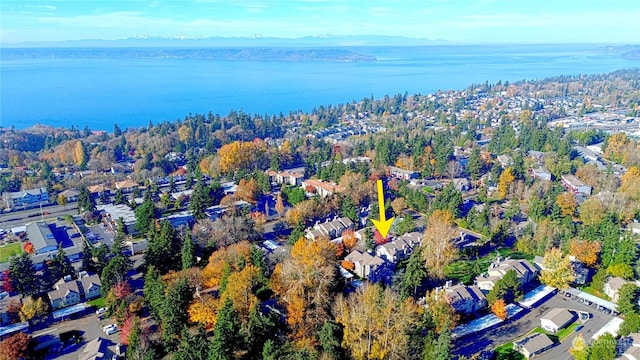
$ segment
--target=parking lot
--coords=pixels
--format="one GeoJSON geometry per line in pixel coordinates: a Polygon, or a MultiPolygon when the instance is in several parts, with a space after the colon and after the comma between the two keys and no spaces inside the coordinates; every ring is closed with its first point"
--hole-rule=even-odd
{"type": "MultiPolygon", "coordinates": [[[[483,351],[489,350],[501,345],[518,339],[540,325],[540,318],[553,308],[565,308],[577,312],[590,312],[591,318],[585,322],[583,327],[580,331],[587,340],[614,317],[607,311],[598,310],[597,306],[589,305],[558,292],[547,300],[532,309],[525,311],[523,315],[517,319],[508,321],[501,326],[458,339],[454,343],[455,354],[470,356],[483,351]]],[[[567,352],[576,333],[573,333],[563,340],[560,344],[536,357],[538,359],[564,359],[569,357],[567,352]]]]}
{"type": "Polygon", "coordinates": [[[98,337],[105,339],[110,340],[109,349],[115,353],[115,345],[120,342],[119,335],[121,334],[117,332],[111,335],[106,335],[101,328],[106,325],[115,322],[111,319],[100,320],[93,310],[86,315],[76,319],[63,321],[52,326],[42,331],[32,334],[33,338],[42,333],[49,333],[60,334],[72,331],[76,331],[83,339],[82,345],[78,347],[70,347],[71,351],[64,353],[60,356],[50,357],[51,359],[70,360],[77,360],[79,355],[86,347],[87,343],[98,337]]]}

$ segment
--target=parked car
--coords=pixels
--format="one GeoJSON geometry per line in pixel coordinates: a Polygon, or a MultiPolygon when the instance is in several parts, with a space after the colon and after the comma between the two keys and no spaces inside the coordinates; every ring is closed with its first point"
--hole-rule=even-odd
{"type": "Polygon", "coordinates": [[[96,311],[96,315],[100,317],[106,313],[107,312],[107,308],[106,307],[102,307],[104,308],[101,308],[97,310],[96,311]]]}
{"type": "Polygon", "coordinates": [[[107,335],[111,335],[119,331],[118,326],[115,324],[110,324],[112,325],[107,325],[104,329],[105,334],[107,335]]]}

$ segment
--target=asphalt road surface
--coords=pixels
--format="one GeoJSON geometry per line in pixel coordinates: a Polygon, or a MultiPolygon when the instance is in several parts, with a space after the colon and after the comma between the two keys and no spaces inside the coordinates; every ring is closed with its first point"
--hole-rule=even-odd
{"type": "Polygon", "coordinates": [[[77,215],[77,203],[70,203],[65,206],[55,205],[42,207],[42,212],[40,207],[7,213],[0,213],[0,228],[5,229],[10,229],[13,227],[22,226],[28,223],[43,219],[54,218],[65,215],[77,215]]]}
{"type": "MultiPolygon", "coordinates": [[[[489,350],[509,342],[519,339],[532,330],[540,325],[540,318],[552,309],[558,307],[572,310],[589,312],[592,316],[580,331],[586,340],[590,341],[590,337],[614,317],[601,311],[596,307],[583,304],[566,297],[559,293],[555,295],[536,307],[526,311],[524,315],[495,328],[466,336],[454,342],[454,353],[461,355],[471,356],[482,351],[489,350]]],[[[569,358],[568,350],[576,333],[573,333],[562,341],[559,345],[537,356],[536,359],[565,359],[569,358]]]]}

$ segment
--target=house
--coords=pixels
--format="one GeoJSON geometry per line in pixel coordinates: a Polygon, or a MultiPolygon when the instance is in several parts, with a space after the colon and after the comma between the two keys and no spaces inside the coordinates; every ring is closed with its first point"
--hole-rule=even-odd
{"type": "Polygon", "coordinates": [[[51,305],[54,310],[65,307],[77,304],[83,301],[94,299],[101,296],[101,282],[99,276],[95,274],[88,276],[86,272],[82,272],[79,279],[75,280],[68,276],[60,280],[54,284],[54,290],[48,292],[51,305]]]}
{"type": "Polygon", "coordinates": [[[575,314],[566,309],[562,308],[554,308],[548,312],[540,319],[542,328],[548,331],[555,333],[572,323],[576,318],[575,314]]]}
{"type": "Polygon", "coordinates": [[[117,228],[117,220],[121,218],[124,224],[125,233],[130,234],[136,234],[137,230],[135,229],[136,219],[134,211],[130,207],[126,205],[121,205],[105,204],[103,205],[98,205],[96,210],[104,212],[103,222],[109,226],[114,232],[117,228]]]}
{"type": "Polygon", "coordinates": [[[359,277],[364,278],[369,278],[370,275],[375,272],[376,268],[384,264],[384,260],[377,256],[373,256],[366,252],[361,252],[357,250],[354,250],[346,256],[345,260],[354,264],[355,266],[354,271],[359,277]]]}
{"type": "Polygon", "coordinates": [[[617,303],[619,295],[619,289],[628,282],[622,278],[618,277],[609,277],[604,285],[603,290],[606,295],[610,297],[612,302],[617,303]]]}
{"type": "Polygon", "coordinates": [[[104,193],[109,195],[110,191],[109,187],[104,184],[98,184],[100,185],[95,185],[88,187],[88,190],[91,196],[91,197],[95,198],[99,196],[104,193]]]}
{"type": "Polygon", "coordinates": [[[266,172],[269,177],[271,182],[274,182],[280,184],[284,184],[294,186],[301,186],[304,179],[304,174],[299,173],[290,171],[285,171],[277,172],[270,170],[266,172]]]}
{"type": "Polygon", "coordinates": [[[522,259],[509,259],[501,261],[498,258],[498,261],[491,264],[487,272],[475,278],[476,284],[481,290],[490,291],[495,286],[496,282],[502,278],[509,270],[514,270],[523,286],[534,280],[537,274],[538,270],[526,260],[522,259]]]}
{"type": "Polygon", "coordinates": [[[78,355],[78,360],[105,360],[110,359],[114,355],[108,347],[111,342],[108,340],[98,337],[88,343],[83,351],[78,355]]]}
{"type": "Polygon", "coordinates": [[[513,165],[514,161],[512,157],[508,155],[504,154],[502,155],[497,156],[497,160],[500,164],[503,169],[513,165]]]}
{"type": "Polygon", "coordinates": [[[487,305],[487,300],[483,292],[476,286],[467,286],[463,284],[459,284],[451,287],[446,287],[444,290],[444,296],[452,306],[457,313],[472,314],[486,307],[487,305]]]}
{"type": "Polygon", "coordinates": [[[325,181],[314,179],[308,179],[303,181],[302,180],[302,186],[306,193],[311,194],[317,193],[321,197],[331,196],[335,193],[344,192],[345,188],[331,181],[325,181]]]}
{"type": "Polygon", "coordinates": [[[562,175],[561,180],[564,187],[578,195],[578,194],[587,196],[591,194],[591,187],[583,182],[575,176],[570,174],[562,175]]]}
{"type": "Polygon", "coordinates": [[[65,307],[77,304],[81,301],[81,295],[80,290],[76,281],[65,281],[65,279],[62,279],[54,285],[54,290],[48,292],[49,297],[51,306],[53,310],[56,310],[65,307]]]}
{"type": "Polygon", "coordinates": [[[574,146],[573,149],[577,152],[580,157],[582,157],[585,162],[589,162],[593,161],[594,162],[598,161],[598,155],[593,151],[588,148],[580,146],[574,146]]]}
{"type": "Polygon", "coordinates": [[[61,192],[59,195],[63,196],[66,198],[67,202],[76,202],[80,192],[74,189],[68,189],[66,190],[61,192]]]}
{"type": "Polygon", "coordinates": [[[403,180],[409,180],[414,179],[419,177],[419,173],[411,170],[407,170],[403,169],[393,166],[389,166],[389,171],[390,175],[403,180]]]}
{"type": "Polygon", "coordinates": [[[346,217],[341,217],[343,218],[338,218],[331,221],[327,221],[323,223],[314,225],[314,226],[311,230],[307,229],[305,236],[310,240],[315,240],[324,237],[331,239],[335,239],[341,237],[344,230],[350,229],[354,229],[354,223],[350,219],[346,217]]]}
{"type": "Polygon", "coordinates": [[[540,179],[546,181],[551,181],[552,179],[552,175],[549,170],[542,166],[540,166],[530,170],[530,175],[534,178],[540,179]]]}
{"type": "Polygon", "coordinates": [[[381,245],[377,246],[375,252],[378,257],[385,259],[390,262],[394,263],[408,259],[415,247],[420,245],[422,239],[422,235],[416,231],[411,233],[408,233],[396,238],[391,241],[381,245]]]}
{"type": "Polygon", "coordinates": [[[125,181],[116,182],[115,185],[116,189],[120,190],[124,193],[128,193],[133,191],[133,190],[139,186],[136,182],[129,180],[123,180],[125,181]]]}
{"type": "Polygon", "coordinates": [[[29,241],[31,242],[34,248],[35,254],[41,254],[58,250],[58,243],[48,224],[43,221],[37,221],[37,222],[26,224],[26,230],[29,241]]]}
{"type": "Polygon", "coordinates": [[[6,192],[2,195],[4,200],[6,209],[11,210],[15,209],[26,208],[34,207],[48,204],[49,200],[49,195],[45,186],[41,188],[15,192],[6,192]]]}
{"type": "Polygon", "coordinates": [[[85,300],[89,300],[97,298],[101,296],[101,280],[97,274],[90,275],[81,275],[79,281],[81,286],[82,296],[85,300]]]}
{"type": "Polygon", "coordinates": [[[452,182],[455,189],[462,192],[468,191],[471,187],[471,183],[468,179],[464,178],[454,178],[452,182]]]}
{"type": "Polygon", "coordinates": [[[519,340],[513,342],[513,349],[522,354],[526,359],[530,359],[554,346],[553,341],[545,334],[540,333],[536,333],[519,340]]]}

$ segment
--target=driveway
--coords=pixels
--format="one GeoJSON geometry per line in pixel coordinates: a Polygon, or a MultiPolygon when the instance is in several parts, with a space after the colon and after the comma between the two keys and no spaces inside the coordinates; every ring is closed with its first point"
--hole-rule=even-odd
{"type": "Polygon", "coordinates": [[[59,334],[74,330],[79,332],[84,340],[81,347],[77,348],[73,351],[56,357],[51,357],[48,359],[65,360],[77,360],[79,356],[86,347],[87,343],[99,337],[112,341],[108,348],[115,353],[115,345],[120,342],[119,331],[111,335],[107,335],[102,331],[102,327],[115,321],[111,319],[99,320],[95,313],[91,312],[83,317],[72,320],[68,320],[60,322],[38,332],[31,334],[35,338],[38,334],[49,333],[59,334]]]}
{"type": "MultiPolygon", "coordinates": [[[[460,355],[471,356],[482,351],[489,350],[501,345],[518,339],[540,325],[540,318],[550,310],[558,307],[573,310],[590,312],[592,316],[580,331],[587,341],[601,328],[612,319],[612,315],[604,313],[593,306],[589,306],[566,297],[559,293],[556,294],[543,303],[530,310],[526,311],[524,315],[514,320],[508,321],[499,327],[466,336],[454,342],[455,353],[460,355]]],[[[567,352],[576,333],[567,337],[557,346],[536,357],[538,359],[563,359],[568,357],[567,352]]]]}

